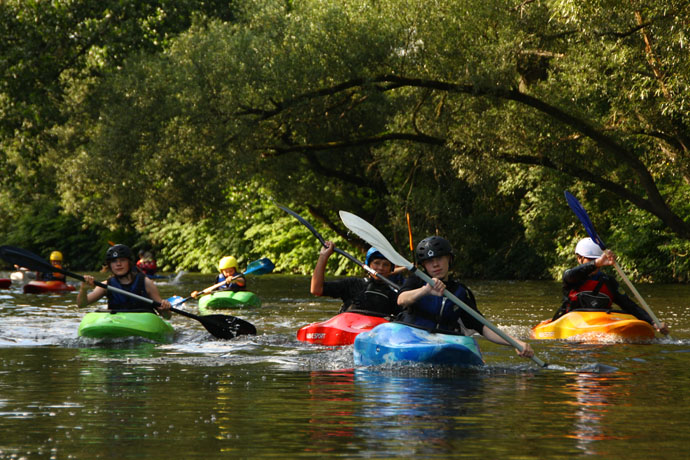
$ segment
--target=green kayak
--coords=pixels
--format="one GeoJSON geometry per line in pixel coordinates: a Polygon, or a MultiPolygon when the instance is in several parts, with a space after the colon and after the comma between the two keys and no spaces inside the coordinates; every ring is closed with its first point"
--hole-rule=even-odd
{"type": "Polygon", "coordinates": [[[222,291],[203,296],[199,299],[199,309],[202,314],[208,314],[211,310],[242,307],[257,307],[261,306],[261,299],[255,294],[248,291],[241,291],[237,292],[229,291],[222,291]]]}
{"type": "Polygon", "coordinates": [[[83,317],[78,330],[78,336],[93,338],[143,337],[157,342],[166,343],[172,342],[175,330],[170,323],[154,313],[142,312],[119,312],[115,313],[105,312],[90,312],[83,317]]]}

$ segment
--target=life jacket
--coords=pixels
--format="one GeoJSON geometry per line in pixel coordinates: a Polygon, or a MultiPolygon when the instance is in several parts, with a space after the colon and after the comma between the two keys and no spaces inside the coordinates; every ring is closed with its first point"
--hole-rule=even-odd
{"type": "Polygon", "coordinates": [[[153,276],[157,270],[157,265],[156,261],[152,260],[142,260],[137,261],[136,265],[144,274],[153,276]]]}
{"type": "MultiPolygon", "coordinates": [[[[234,292],[242,291],[246,291],[246,280],[243,275],[238,278],[239,279],[240,278],[245,279],[245,285],[243,286],[238,284],[234,282],[229,285],[226,286],[228,287],[222,287],[218,289],[219,291],[226,290],[230,290],[234,292]]],[[[225,276],[221,274],[219,274],[216,279],[215,285],[221,282],[226,280],[225,276]]]]}
{"type": "MultiPolygon", "coordinates": [[[[154,307],[150,304],[114,291],[109,289],[107,292],[108,309],[112,311],[149,311],[154,312],[154,307]]],[[[144,297],[149,298],[145,286],[145,275],[141,273],[136,273],[135,277],[132,283],[128,284],[122,284],[116,276],[112,276],[107,280],[108,285],[144,297]]]]}
{"type": "MultiPolygon", "coordinates": [[[[38,272],[36,279],[39,281],[62,281],[64,282],[66,278],[65,275],[59,272],[38,272]]],[[[58,268],[63,268],[62,264],[53,265],[58,268]]]]}
{"type": "Polygon", "coordinates": [[[603,277],[596,279],[589,279],[576,288],[572,289],[568,294],[569,303],[565,312],[577,309],[598,310],[610,310],[613,302],[613,295],[603,277]]]}
{"type": "Polygon", "coordinates": [[[371,312],[383,315],[391,315],[396,314],[400,311],[397,305],[397,293],[386,284],[377,282],[368,276],[363,279],[366,288],[360,292],[355,298],[353,298],[349,305],[343,305],[340,312],[349,311],[360,311],[364,313],[371,312]]]}
{"type": "MultiPolygon", "coordinates": [[[[66,277],[65,276],[65,275],[59,272],[53,272],[52,274],[52,278],[53,280],[64,281],[66,277]]],[[[62,264],[57,264],[56,267],[61,269],[63,268],[62,264]]]]}
{"type": "MultiPolygon", "coordinates": [[[[460,309],[455,307],[454,303],[445,297],[430,295],[426,295],[413,304],[410,312],[401,316],[402,322],[406,322],[425,329],[430,330],[453,331],[462,330],[463,326],[459,323],[460,315],[460,309]]],[[[459,283],[453,294],[460,299],[467,299],[469,296],[467,288],[463,285],[459,283]]]]}

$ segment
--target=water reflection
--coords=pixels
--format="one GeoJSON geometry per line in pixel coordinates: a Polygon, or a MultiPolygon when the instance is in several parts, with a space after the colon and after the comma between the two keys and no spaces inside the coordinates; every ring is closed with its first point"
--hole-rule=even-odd
{"type": "MultiPolygon", "coordinates": [[[[336,438],[348,438],[354,436],[353,421],[354,412],[352,403],[354,399],[354,373],[352,369],[335,371],[315,371],[310,373],[310,380],[308,389],[310,412],[309,424],[310,428],[309,432],[311,440],[318,445],[321,441],[336,438]]],[[[304,451],[312,451],[310,445],[304,451]]],[[[318,451],[323,451],[320,447],[318,451]]]]}
{"type": "Polygon", "coordinates": [[[614,406],[624,404],[631,394],[629,385],[630,375],[621,373],[610,374],[580,373],[572,374],[575,378],[566,384],[564,392],[568,395],[575,397],[567,403],[575,407],[573,429],[566,437],[576,439],[576,446],[585,453],[589,455],[598,455],[602,453],[597,450],[597,441],[628,439],[630,438],[617,435],[606,420],[614,406]]]}
{"type": "Polygon", "coordinates": [[[391,454],[416,455],[433,452],[453,452],[455,445],[469,438],[481,437],[481,424],[476,423],[484,404],[486,374],[471,371],[454,373],[449,376],[428,374],[432,370],[420,368],[408,371],[414,373],[406,375],[396,371],[376,371],[369,369],[357,369],[354,374],[358,392],[361,398],[360,415],[364,424],[360,427],[372,452],[387,452],[391,454]],[[400,451],[399,439],[408,441],[408,451],[400,451]]]}

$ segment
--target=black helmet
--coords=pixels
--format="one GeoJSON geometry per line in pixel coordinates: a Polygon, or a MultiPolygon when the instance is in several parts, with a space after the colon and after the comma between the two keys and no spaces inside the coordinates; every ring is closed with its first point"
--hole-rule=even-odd
{"type": "Polygon", "coordinates": [[[419,242],[415,251],[417,262],[422,262],[429,259],[445,255],[450,255],[452,261],[453,251],[451,244],[444,238],[437,236],[430,236],[419,242]]]}
{"type": "Polygon", "coordinates": [[[132,252],[129,247],[122,244],[115,244],[107,249],[105,257],[106,264],[107,263],[118,258],[124,257],[130,259],[130,261],[133,260],[132,252]]]}

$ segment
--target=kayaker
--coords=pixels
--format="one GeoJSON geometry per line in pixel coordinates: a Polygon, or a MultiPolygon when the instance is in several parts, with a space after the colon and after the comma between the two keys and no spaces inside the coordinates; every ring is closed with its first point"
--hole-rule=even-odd
{"type": "MultiPolygon", "coordinates": [[[[239,264],[234,256],[223,256],[218,263],[218,267],[220,274],[217,276],[214,284],[217,284],[226,281],[226,286],[219,288],[217,291],[229,290],[233,292],[246,291],[246,278],[241,274],[238,275],[239,264]]],[[[191,294],[192,297],[196,298],[199,292],[194,290],[191,294]]]]}
{"type": "MultiPolygon", "coordinates": [[[[470,307],[479,313],[473,293],[467,286],[450,276],[450,268],[453,262],[454,254],[451,244],[444,238],[437,236],[431,236],[420,241],[415,250],[416,261],[432,279],[433,285],[428,284],[418,277],[412,276],[407,279],[400,291],[397,302],[404,310],[395,320],[435,332],[447,332],[460,333],[467,336],[471,334],[470,330],[476,331],[492,342],[504,345],[511,345],[484,324],[442,295],[446,288],[470,307]]],[[[529,358],[535,354],[529,344],[513,338],[521,347],[523,351],[516,350],[518,355],[529,358]]]]}
{"type": "Polygon", "coordinates": [[[246,291],[246,280],[244,276],[240,274],[239,276],[235,277],[238,273],[239,264],[234,256],[225,256],[220,259],[218,266],[220,273],[216,278],[215,284],[216,284],[226,280],[227,286],[219,290],[230,290],[234,292],[242,291],[246,291]]]}
{"type": "Polygon", "coordinates": [[[618,305],[623,311],[651,324],[661,333],[668,334],[670,330],[667,324],[662,322],[658,328],[648,313],[620,290],[618,282],[613,278],[601,271],[601,267],[615,265],[616,255],[609,249],[603,250],[591,238],[587,237],[578,241],[575,250],[578,266],[565,271],[563,275],[563,303],[554,315],[553,321],[571,310],[611,311],[612,304],[618,305]]]}
{"type": "MultiPolygon", "coordinates": [[[[151,299],[161,304],[154,309],[165,318],[171,318],[170,304],[168,300],[162,299],[155,283],[136,268],[130,247],[120,244],[115,244],[106,251],[105,260],[106,268],[113,274],[103,283],[151,299]]],[[[81,285],[77,298],[77,306],[82,308],[106,296],[108,301],[108,309],[114,311],[154,311],[153,307],[148,303],[140,301],[128,296],[94,285],[94,276],[84,275],[84,281],[81,285]],[[87,293],[89,287],[94,289],[87,293]]]]}
{"type": "MultiPolygon", "coordinates": [[[[369,312],[387,316],[397,315],[400,311],[397,302],[397,293],[386,283],[373,275],[369,274],[365,277],[351,277],[330,281],[325,281],[325,271],[328,260],[335,250],[334,242],[327,241],[321,249],[311,280],[310,291],[312,295],[329,297],[342,299],[343,303],[339,312],[354,311],[365,313],[369,312]]],[[[369,248],[364,263],[381,275],[387,277],[392,273],[394,265],[388,260],[375,248],[369,248]]]]}
{"type": "MultiPolygon", "coordinates": [[[[52,272],[48,273],[44,272],[36,272],[36,280],[41,281],[59,281],[64,282],[66,278],[64,274],[57,272],[52,272]]],[[[61,269],[63,268],[63,254],[59,251],[52,251],[49,257],[50,264],[54,266],[61,269]]]]}
{"type": "Polygon", "coordinates": [[[136,264],[137,268],[141,271],[146,275],[150,277],[154,276],[157,270],[157,264],[150,251],[139,251],[139,259],[136,264]]]}

